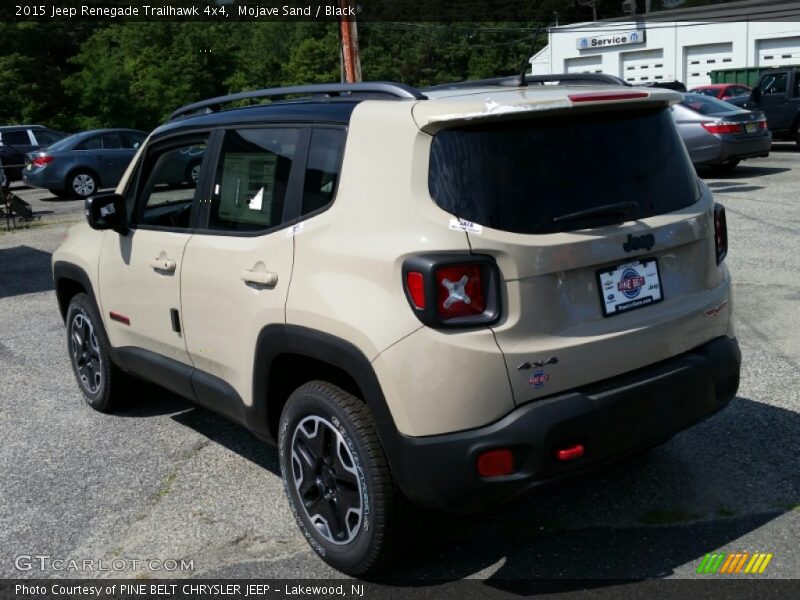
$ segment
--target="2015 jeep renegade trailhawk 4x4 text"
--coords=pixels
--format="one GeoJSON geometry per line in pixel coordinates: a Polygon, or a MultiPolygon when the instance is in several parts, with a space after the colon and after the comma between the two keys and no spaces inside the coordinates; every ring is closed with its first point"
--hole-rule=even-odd
{"type": "Polygon", "coordinates": [[[525,492],[658,444],[727,405],[738,388],[740,356],[732,325],[725,214],[691,166],[667,108],[681,97],[669,90],[597,85],[506,86],[501,80],[420,91],[392,83],[335,84],[256,91],[204,101],[180,109],[142,145],[115,193],[86,200],[87,225],[75,226],[53,257],[53,274],[75,374],[90,406],[109,412],[125,394],[129,376],[144,378],[219,412],[277,445],[289,504],[306,539],[325,561],[348,574],[365,574],[390,560],[407,534],[412,504],[469,513],[496,505],[525,492]],[[197,182],[175,187],[172,173],[189,150],[203,158],[197,182]],[[251,98],[273,102],[220,110],[224,104],[251,98]]]}

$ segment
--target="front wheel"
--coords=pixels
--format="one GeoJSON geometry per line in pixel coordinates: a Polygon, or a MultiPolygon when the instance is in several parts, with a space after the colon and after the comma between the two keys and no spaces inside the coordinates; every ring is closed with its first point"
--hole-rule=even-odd
{"type": "Polygon", "coordinates": [[[68,350],[75,376],[87,402],[91,407],[101,412],[109,412],[119,407],[125,400],[125,390],[130,384],[129,377],[111,362],[109,351],[110,346],[97,310],[88,295],[80,293],[73,297],[69,305],[66,318],[68,350]]]}
{"type": "Polygon", "coordinates": [[[368,409],[362,401],[334,385],[320,381],[312,381],[298,388],[290,397],[282,413],[279,431],[279,455],[284,486],[292,512],[306,540],[325,562],[345,573],[356,576],[376,570],[390,561],[407,540],[410,521],[410,506],[396,486],[368,409]]]}

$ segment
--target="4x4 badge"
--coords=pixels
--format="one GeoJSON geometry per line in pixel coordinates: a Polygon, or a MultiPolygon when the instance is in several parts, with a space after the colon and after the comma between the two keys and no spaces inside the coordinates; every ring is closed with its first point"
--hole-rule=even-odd
{"type": "Polygon", "coordinates": [[[655,239],[653,234],[648,234],[640,236],[634,236],[629,234],[627,237],[627,241],[623,243],[623,248],[626,252],[630,252],[641,249],[649,250],[655,245],[655,239]]]}
{"type": "Polygon", "coordinates": [[[517,370],[528,370],[534,367],[542,367],[548,365],[553,365],[558,363],[558,358],[554,356],[542,361],[535,361],[529,362],[527,361],[517,366],[517,370]]]}

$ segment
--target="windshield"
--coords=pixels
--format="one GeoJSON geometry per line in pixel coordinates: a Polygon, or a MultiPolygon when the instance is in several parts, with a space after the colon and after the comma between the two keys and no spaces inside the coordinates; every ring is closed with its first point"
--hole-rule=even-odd
{"type": "Polygon", "coordinates": [[[593,227],[671,212],[693,204],[700,197],[695,173],[668,110],[656,110],[536,119],[448,129],[438,133],[432,142],[429,175],[429,190],[434,201],[443,209],[459,217],[485,226],[518,233],[539,234],[593,227]],[[607,205],[634,201],[638,207],[624,215],[603,213],[581,219],[555,222],[558,217],[607,205]]]}
{"type": "Polygon", "coordinates": [[[741,107],[710,97],[697,94],[685,95],[684,100],[680,104],[700,114],[707,115],[716,114],[734,111],[742,111],[741,107]]]}

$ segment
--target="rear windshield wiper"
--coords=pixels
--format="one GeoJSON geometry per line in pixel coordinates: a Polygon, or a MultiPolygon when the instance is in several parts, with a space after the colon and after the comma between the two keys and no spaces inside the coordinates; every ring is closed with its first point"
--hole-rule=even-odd
{"type": "Polygon", "coordinates": [[[602,205],[558,216],[552,219],[552,223],[559,223],[599,217],[605,217],[619,215],[626,215],[639,209],[639,202],[631,201],[602,205]]]}

